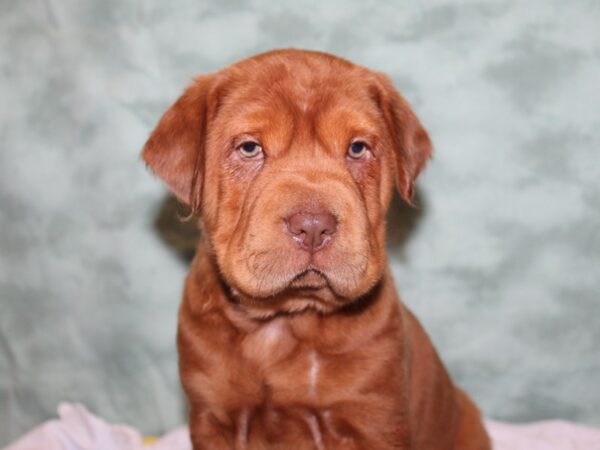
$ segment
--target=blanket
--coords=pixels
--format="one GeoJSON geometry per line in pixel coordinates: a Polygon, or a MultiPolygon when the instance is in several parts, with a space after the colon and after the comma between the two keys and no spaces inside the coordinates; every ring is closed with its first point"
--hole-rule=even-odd
{"type": "MultiPolygon", "coordinates": [[[[135,429],[129,426],[110,424],[91,413],[81,404],[62,403],[58,408],[59,418],[44,423],[3,450],[191,450],[187,427],[183,426],[174,430],[160,438],[145,438],[135,429]]],[[[495,450],[600,450],[600,430],[585,426],[558,420],[519,425],[487,420],[486,425],[492,439],[495,450]]]]}

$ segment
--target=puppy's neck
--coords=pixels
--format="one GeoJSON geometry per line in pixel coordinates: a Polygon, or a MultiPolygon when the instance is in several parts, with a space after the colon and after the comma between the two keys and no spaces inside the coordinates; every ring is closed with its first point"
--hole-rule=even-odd
{"type": "Polygon", "coordinates": [[[262,341],[268,342],[288,336],[302,343],[336,353],[350,350],[365,343],[398,316],[399,304],[391,277],[387,271],[377,285],[365,296],[330,312],[323,312],[315,308],[306,308],[291,312],[286,311],[261,314],[251,310],[248,305],[237,302],[222,279],[213,256],[208,252],[205,245],[200,245],[187,278],[181,313],[194,316],[201,320],[211,317],[224,329],[228,329],[242,337],[252,334],[262,341]]]}

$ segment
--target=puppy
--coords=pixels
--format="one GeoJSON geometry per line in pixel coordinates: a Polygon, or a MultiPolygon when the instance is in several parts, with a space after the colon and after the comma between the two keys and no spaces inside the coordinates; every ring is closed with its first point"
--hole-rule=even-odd
{"type": "Polygon", "coordinates": [[[385,256],[385,216],[395,183],[402,198],[411,203],[415,179],[430,156],[432,143],[417,117],[385,76],[326,53],[281,49],[246,59],[215,73],[199,76],[164,114],[145,145],[142,158],[179,199],[199,214],[202,237],[187,278],[179,317],[178,340],[181,380],[189,402],[189,424],[194,449],[347,449],[485,450],[491,448],[476,406],[452,382],[420,324],[398,299],[385,256]]]}

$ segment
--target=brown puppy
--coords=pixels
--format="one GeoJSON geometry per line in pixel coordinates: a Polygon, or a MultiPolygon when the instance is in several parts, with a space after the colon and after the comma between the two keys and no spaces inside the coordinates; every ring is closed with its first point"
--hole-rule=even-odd
{"type": "Polygon", "coordinates": [[[432,153],[428,135],[408,105],[385,76],[324,53],[282,49],[244,60],[220,71],[197,78],[162,118],[144,147],[143,158],[181,200],[199,212],[203,236],[186,282],[184,297],[180,311],[178,341],[181,379],[189,400],[191,437],[195,449],[355,449],[482,450],[491,448],[478,412],[469,398],[452,383],[427,336],[413,315],[399,301],[387,266],[385,252],[385,215],[395,182],[402,197],[410,203],[414,180],[432,153]]]}

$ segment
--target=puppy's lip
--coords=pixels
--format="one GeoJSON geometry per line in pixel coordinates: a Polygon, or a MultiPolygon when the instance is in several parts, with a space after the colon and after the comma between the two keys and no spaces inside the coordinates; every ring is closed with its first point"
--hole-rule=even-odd
{"type": "Polygon", "coordinates": [[[311,267],[297,274],[290,283],[289,288],[315,289],[315,290],[324,288],[328,286],[328,280],[325,274],[317,269],[311,267]]]}

